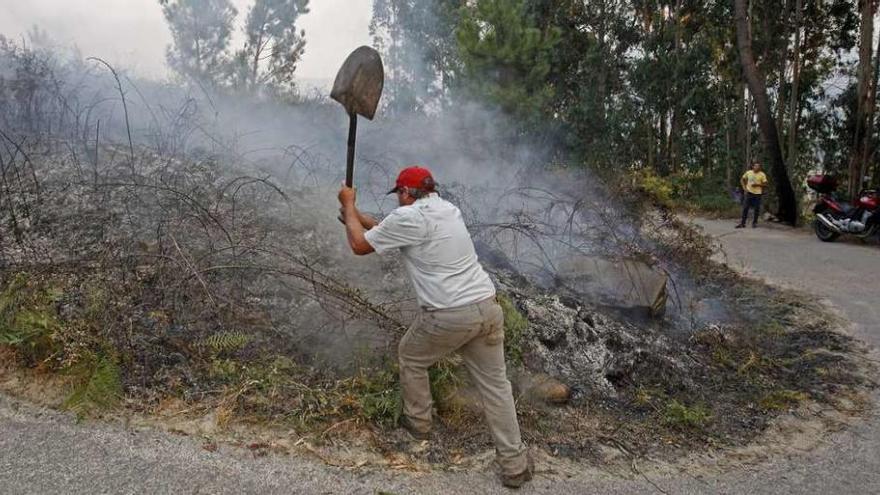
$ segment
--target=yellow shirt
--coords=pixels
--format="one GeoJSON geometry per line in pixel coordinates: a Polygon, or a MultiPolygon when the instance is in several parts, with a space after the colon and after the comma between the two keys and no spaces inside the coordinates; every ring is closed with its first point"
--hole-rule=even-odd
{"type": "Polygon", "coordinates": [[[748,169],[742,177],[746,182],[746,189],[748,193],[759,195],[763,193],[763,189],[767,184],[767,178],[764,172],[755,172],[748,169]]]}

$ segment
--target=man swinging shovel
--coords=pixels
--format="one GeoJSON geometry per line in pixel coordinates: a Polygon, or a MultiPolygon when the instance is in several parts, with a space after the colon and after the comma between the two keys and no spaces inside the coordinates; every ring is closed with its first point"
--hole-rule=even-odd
{"type": "Polygon", "coordinates": [[[351,118],[346,181],[338,195],[349,244],[355,255],[400,251],[407,269],[421,309],[415,321],[401,340],[398,351],[403,412],[400,424],[416,439],[430,439],[432,428],[432,405],[428,368],[453,351],[460,354],[482,398],[484,414],[495,442],[497,458],[505,487],[517,488],[533,478],[533,462],[521,438],[510,382],[507,378],[503,347],[504,333],[503,312],[496,299],[494,284],[478,262],[472,240],[458,208],[438,195],[433,176],[429,170],[420,166],[407,167],[401,171],[390,194],[395,193],[400,207],[391,212],[381,223],[359,211],[355,205],[356,195],[352,183],[353,159],[357,113],[372,119],[382,87],[382,67],[378,54],[370,48],[361,47],[348,58],[339,73],[331,96],[344,105],[351,118]]]}

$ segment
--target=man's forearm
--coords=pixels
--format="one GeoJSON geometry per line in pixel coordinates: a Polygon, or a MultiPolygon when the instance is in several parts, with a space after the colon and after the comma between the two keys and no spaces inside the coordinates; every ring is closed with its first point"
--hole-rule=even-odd
{"type": "Polygon", "coordinates": [[[364,234],[365,230],[362,220],[361,215],[355,207],[352,205],[344,208],[343,215],[348,240],[352,251],[356,254],[367,254],[374,251],[367,241],[364,234]]]}
{"type": "MultiPolygon", "coordinates": [[[[379,222],[371,216],[361,213],[355,205],[351,208],[353,208],[356,213],[356,217],[358,221],[364,230],[369,230],[376,226],[379,222]]],[[[346,224],[345,215],[345,207],[340,208],[340,214],[338,218],[342,224],[346,224]]]]}
{"type": "Polygon", "coordinates": [[[369,230],[378,225],[378,221],[371,216],[366,214],[361,213],[360,211],[356,209],[359,221],[362,226],[365,230],[369,230]]]}

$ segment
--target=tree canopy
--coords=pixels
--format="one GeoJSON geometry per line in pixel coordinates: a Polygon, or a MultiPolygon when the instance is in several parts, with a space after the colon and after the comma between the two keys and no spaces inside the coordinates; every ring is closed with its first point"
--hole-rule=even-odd
{"type": "Polygon", "coordinates": [[[228,0],[159,0],[172,35],[172,44],[168,50],[168,60],[171,67],[180,75],[214,87],[248,91],[255,94],[266,93],[282,97],[296,93],[294,73],[305,49],[305,32],[297,27],[296,22],[301,15],[308,13],[308,0],[255,0],[249,9],[241,28],[244,38],[241,48],[231,50],[232,35],[238,12],[228,0]]]}
{"type": "MultiPolygon", "coordinates": [[[[472,1],[374,0],[373,32],[389,66],[390,106],[418,110],[468,99],[480,101],[513,117],[521,132],[551,137],[561,155],[599,171],[642,170],[668,178],[689,192],[714,191],[714,201],[724,201],[750,162],[757,160],[787,173],[773,174],[778,196],[800,189],[807,171],[824,170],[853,178],[858,185],[863,175],[878,181],[875,120],[877,54],[864,30],[874,20],[875,4],[853,0],[746,0],[744,18],[756,72],[764,82],[766,105],[761,104],[761,91],[748,83],[738,45],[733,0],[476,0],[472,1]],[[776,146],[765,146],[771,126],[776,135],[776,146]]],[[[785,219],[792,221],[794,204],[779,196],[772,201],[785,219]]]]}

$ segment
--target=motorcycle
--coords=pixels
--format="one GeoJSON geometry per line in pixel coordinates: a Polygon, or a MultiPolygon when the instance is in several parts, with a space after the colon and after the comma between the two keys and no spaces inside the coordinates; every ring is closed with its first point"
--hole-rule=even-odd
{"type": "Polygon", "coordinates": [[[833,193],[838,184],[835,177],[830,175],[815,175],[807,178],[807,185],[819,194],[818,201],[813,210],[816,218],[814,224],[815,233],[820,240],[826,242],[832,242],[843,234],[848,234],[863,238],[870,237],[880,232],[880,190],[862,190],[858,195],[855,204],[840,199],[833,193]]]}

